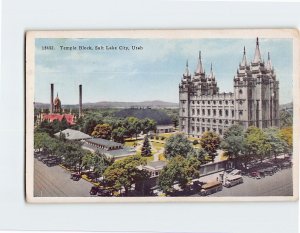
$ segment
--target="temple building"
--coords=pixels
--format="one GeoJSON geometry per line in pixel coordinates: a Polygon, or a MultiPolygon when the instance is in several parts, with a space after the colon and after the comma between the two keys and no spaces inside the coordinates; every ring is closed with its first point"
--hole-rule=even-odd
{"type": "Polygon", "coordinates": [[[189,70],[187,61],[186,68],[179,86],[179,124],[180,130],[188,135],[195,137],[199,137],[206,131],[213,131],[221,135],[233,124],[241,124],[245,129],[251,126],[255,126],[259,128],[265,128],[274,126],[279,127],[279,81],[277,81],[275,71],[270,58],[270,53],[265,63],[261,56],[258,38],[256,39],[256,47],[253,60],[248,63],[245,47],[244,48],[241,61],[236,72],[233,79],[233,92],[225,93],[220,93],[212,65],[207,75],[202,64],[201,52],[199,53],[198,64],[195,73],[192,75],[189,70]]]}
{"type": "MultiPolygon", "coordinates": [[[[71,108],[68,114],[64,112],[66,111],[62,108],[62,104],[60,99],[58,95],[58,92],[56,97],[53,101],[54,94],[53,96],[54,90],[54,84],[51,84],[50,89],[50,106],[49,113],[44,113],[43,108],[41,111],[38,115],[37,118],[37,124],[41,123],[41,122],[46,120],[47,121],[52,122],[55,120],[62,121],[63,119],[67,119],[66,120],[69,125],[74,125],[77,119],[77,117],[74,113],[73,114],[71,108]]],[[[82,110],[82,85],[79,85],[79,113],[78,117],[80,117],[83,115],[82,110]]]]}

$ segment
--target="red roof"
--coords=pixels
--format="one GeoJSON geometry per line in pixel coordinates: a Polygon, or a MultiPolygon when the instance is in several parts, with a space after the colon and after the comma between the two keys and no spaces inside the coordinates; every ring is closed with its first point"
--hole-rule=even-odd
{"type": "Polygon", "coordinates": [[[46,114],[42,116],[43,119],[41,120],[47,120],[51,122],[54,122],[52,121],[57,120],[62,121],[62,120],[64,116],[68,123],[68,124],[73,125],[75,124],[74,119],[74,115],[70,114],[46,114]]]}

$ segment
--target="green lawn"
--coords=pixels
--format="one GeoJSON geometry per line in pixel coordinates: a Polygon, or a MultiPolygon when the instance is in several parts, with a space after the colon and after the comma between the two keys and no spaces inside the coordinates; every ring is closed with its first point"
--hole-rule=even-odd
{"type": "Polygon", "coordinates": [[[143,140],[140,139],[136,140],[137,139],[126,139],[124,145],[128,147],[132,147],[139,143],[139,142],[143,140]]]}
{"type": "Polygon", "coordinates": [[[155,148],[152,148],[157,150],[157,151],[164,147],[164,143],[160,143],[156,141],[152,141],[151,139],[151,145],[155,148]]]}

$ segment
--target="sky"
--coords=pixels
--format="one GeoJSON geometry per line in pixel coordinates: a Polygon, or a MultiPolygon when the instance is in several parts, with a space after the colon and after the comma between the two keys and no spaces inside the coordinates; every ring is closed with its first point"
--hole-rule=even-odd
{"type": "MultiPolygon", "coordinates": [[[[253,60],[256,43],[256,38],[250,39],[132,39],[125,38],[115,39],[62,39],[58,38],[48,39],[40,38],[35,40],[35,102],[50,103],[50,83],[54,83],[54,91],[59,97],[63,104],[78,104],[78,85],[83,84],[83,103],[103,101],[116,101],[135,102],[151,100],[160,100],[178,103],[179,91],[178,87],[185,69],[186,61],[188,60],[190,72],[195,72],[199,52],[201,49],[202,60],[206,73],[210,73],[210,64],[212,63],[217,82],[221,92],[233,92],[233,79],[243,54],[243,47],[246,46],[247,61],[253,60]],[[94,50],[79,50],[79,46],[91,46],[94,50]],[[42,46],[53,46],[54,50],[44,50],[42,46]],[[74,46],[77,50],[65,50],[61,48],[74,46]],[[103,46],[104,50],[96,50],[95,46],[103,46]],[[143,47],[139,50],[132,49],[132,46],[143,47]],[[117,49],[105,49],[113,46],[117,49]],[[130,50],[123,50],[126,46],[130,50]]],[[[269,39],[259,38],[262,59],[267,60],[267,53],[270,52],[271,59],[280,83],[280,104],[288,103],[292,101],[293,44],[291,39],[269,39]]]]}

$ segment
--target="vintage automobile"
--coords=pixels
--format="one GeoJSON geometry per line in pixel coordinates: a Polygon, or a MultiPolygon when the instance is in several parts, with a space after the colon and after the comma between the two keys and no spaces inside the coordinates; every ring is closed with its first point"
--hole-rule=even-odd
{"type": "Polygon", "coordinates": [[[273,167],[270,167],[265,169],[264,168],[264,172],[266,176],[272,176],[274,173],[273,167]]]}
{"type": "Polygon", "coordinates": [[[290,161],[285,161],[287,162],[283,162],[281,165],[282,170],[283,169],[290,168],[292,167],[292,162],[290,161]]]}
{"type": "Polygon", "coordinates": [[[71,177],[70,178],[75,181],[79,181],[81,178],[81,177],[80,173],[76,172],[75,173],[71,173],[71,177]]]}
{"type": "Polygon", "coordinates": [[[97,195],[99,191],[99,187],[97,186],[93,186],[90,191],[90,195],[97,195]]]}
{"type": "Polygon", "coordinates": [[[61,163],[61,159],[56,157],[51,159],[50,159],[45,162],[45,163],[48,167],[55,166],[61,163]]]}
{"type": "Polygon", "coordinates": [[[250,172],[249,176],[252,178],[259,179],[263,178],[264,176],[265,178],[265,174],[264,169],[260,169],[260,170],[250,172]]]}
{"type": "Polygon", "coordinates": [[[110,191],[106,189],[99,189],[98,193],[98,197],[99,196],[107,197],[112,196],[110,191]]]}
{"type": "Polygon", "coordinates": [[[207,183],[202,186],[201,188],[200,195],[202,196],[206,196],[211,194],[222,190],[223,186],[221,182],[217,181],[214,181],[207,183]]]}

